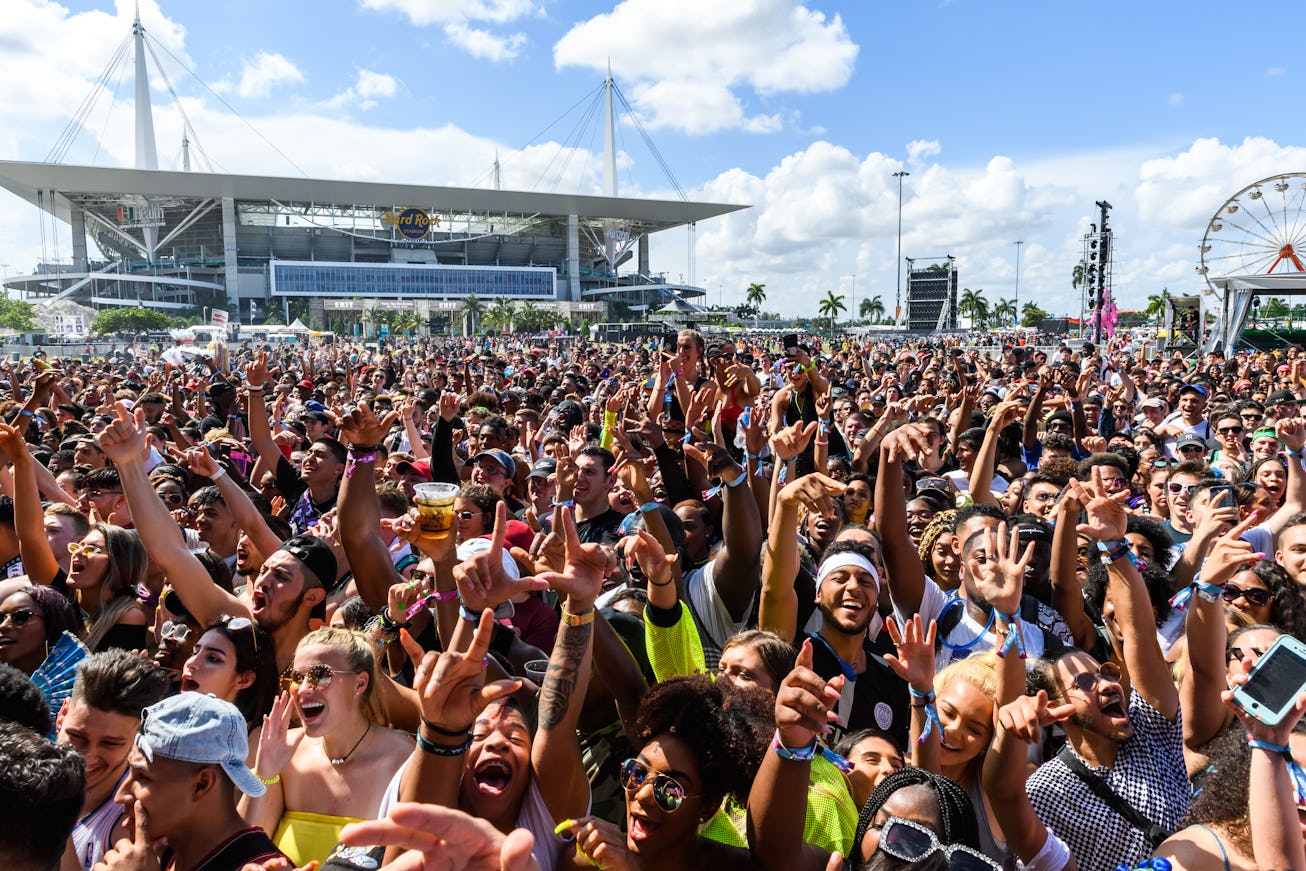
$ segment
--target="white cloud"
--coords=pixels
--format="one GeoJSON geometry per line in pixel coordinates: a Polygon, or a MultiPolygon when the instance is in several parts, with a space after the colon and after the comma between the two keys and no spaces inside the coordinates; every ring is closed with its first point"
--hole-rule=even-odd
{"type": "Polygon", "coordinates": [[[1167,95],[1166,100],[1167,104],[1171,106],[1179,106],[1183,104],[1184,100],[1184,95],[1178,92],[1174,92],[1167,95]]]}
{"type": "Polygon", "coordinates": [[[1285,75],[1287,71],[1284,67],[1278,66],[1268,68],[1265,75],[1268,77],[1277,77],[1285,75]]]}
{"type": "Polygon", "coordinates": [[[831,18],[794,0],[761,0],[751,4],[729,3],[704,4],[691,0],[624,0],[613,9],[576,25],[553,46],[556,67],[579,66],[605,72],[610,58],[615,74],[628,81],[632,99],[648,127],[669,127],[697,135],[727,128],[769,133],[782,127],[780,114],[751,115],[740,92],[747,88],[766,102],[785,94],[824,92],[839,88],[849,82],[859,50],[837,13],[831,18]]]}
{"type": "Polygon", "coordinates": [[[542,8],[530,0],[362,0],[362,6],[372,10],[402,14],[416,26],[441,26],[446,37],[451,43],[474,57],[495,62],[509,61],[518,56],[528,40],[523,32],[499,33],[474,24],[507,24],[529,16],[542,13],[542,8]]]}
{"type": "Polygon", "coordinates": [[[906,147],[909,163],[918,164],[941,153],[941,146],[936,140],[913,140],[906,147]]]}
{"type": "Polygon", "coordinates": [[[285,84],[304,82],[304,75],[295,64],[279,53],[259,52],[255,57],[244,64],[239,82],[236,86],[237,93],[245,99],[267,97],[275,87],[285,84]]]}
{"type": "Polygon", "coordinates": [[[397,93],[398,81],[390,75],[360,68],[354,85],[322,103],[323,108],[339,109],[355,105],[362,110],[370,109],[377,105],[379,98],[391,98],[397,93]]]}
{"type": "Polygon", "coordinates": [[[445,25],[444,32],[450,41],[474,57],[497,62],[507,61],[517,57],[527,41],[525,34],[520,32],[506,35],[496,34],[486,29],[471,27],[461,22],[453,22],[445,25]]]}

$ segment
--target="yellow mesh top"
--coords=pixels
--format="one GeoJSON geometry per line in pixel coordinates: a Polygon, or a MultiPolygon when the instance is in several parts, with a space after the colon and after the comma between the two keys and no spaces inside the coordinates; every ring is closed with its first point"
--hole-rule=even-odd
{"type": "Polygon", "coordinates": [[[657,681],[662,681],[674,676],[706,673],[706,662],[697,628],[684,602],[679,601],[679,618],[673,626],[668,628],[657,626],[648,617],[646,608],[644,619],[646,651],[657,681]]]}

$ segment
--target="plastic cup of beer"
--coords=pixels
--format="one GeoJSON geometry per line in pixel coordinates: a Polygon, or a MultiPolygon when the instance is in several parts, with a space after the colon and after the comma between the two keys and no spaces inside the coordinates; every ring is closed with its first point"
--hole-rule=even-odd
{"type": "Polygon", "coordinates": [[[524,663],[525,676],[535,683],[537,686],[542,687],[548,669],[549,659],[537,659],[535,660],[530,660],[524,663]]]}
{"type": "Polygon", "coordinates": [[[454,514],[454,501],[459,489],[456,484],[438,482],[436,483],[419,483],[414,486],[414,500],[418,513],[418,523],[424,535],[433,538],[443,538],[448,536],[453,526],[454,514]]]}

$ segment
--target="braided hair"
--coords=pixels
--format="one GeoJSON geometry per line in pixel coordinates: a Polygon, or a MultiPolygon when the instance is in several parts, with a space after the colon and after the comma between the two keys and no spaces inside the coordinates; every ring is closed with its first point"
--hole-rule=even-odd
{"type": "Polygon", "coordinates": [[[890,773],[881,780],[861,808],[857,828],[849,858],[854,868],[860,867],[866,859],[861,855],[862,843],[876,815],[892,795],[903,788],[913,786],[927,786],[935,792],[942,830],[939,834],[940,841],[948,845],[960,843],[977,850],[981,849],[977,818],[969,796],[956,782],[944,776],[916,767],[909,766],[890,773]]]}

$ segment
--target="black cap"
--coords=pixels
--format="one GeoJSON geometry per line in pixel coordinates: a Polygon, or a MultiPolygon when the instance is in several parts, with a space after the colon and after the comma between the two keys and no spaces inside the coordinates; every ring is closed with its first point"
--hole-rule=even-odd
{"type": "Polygon", "coordinates": [[[284,542],[279,549],[287,552],[301,561],[316,577],[320,585],[325,588],[334,583],[337,576],[337,563],[334,553],[323,539],[312,535],[298,535],[284,542]]]}

